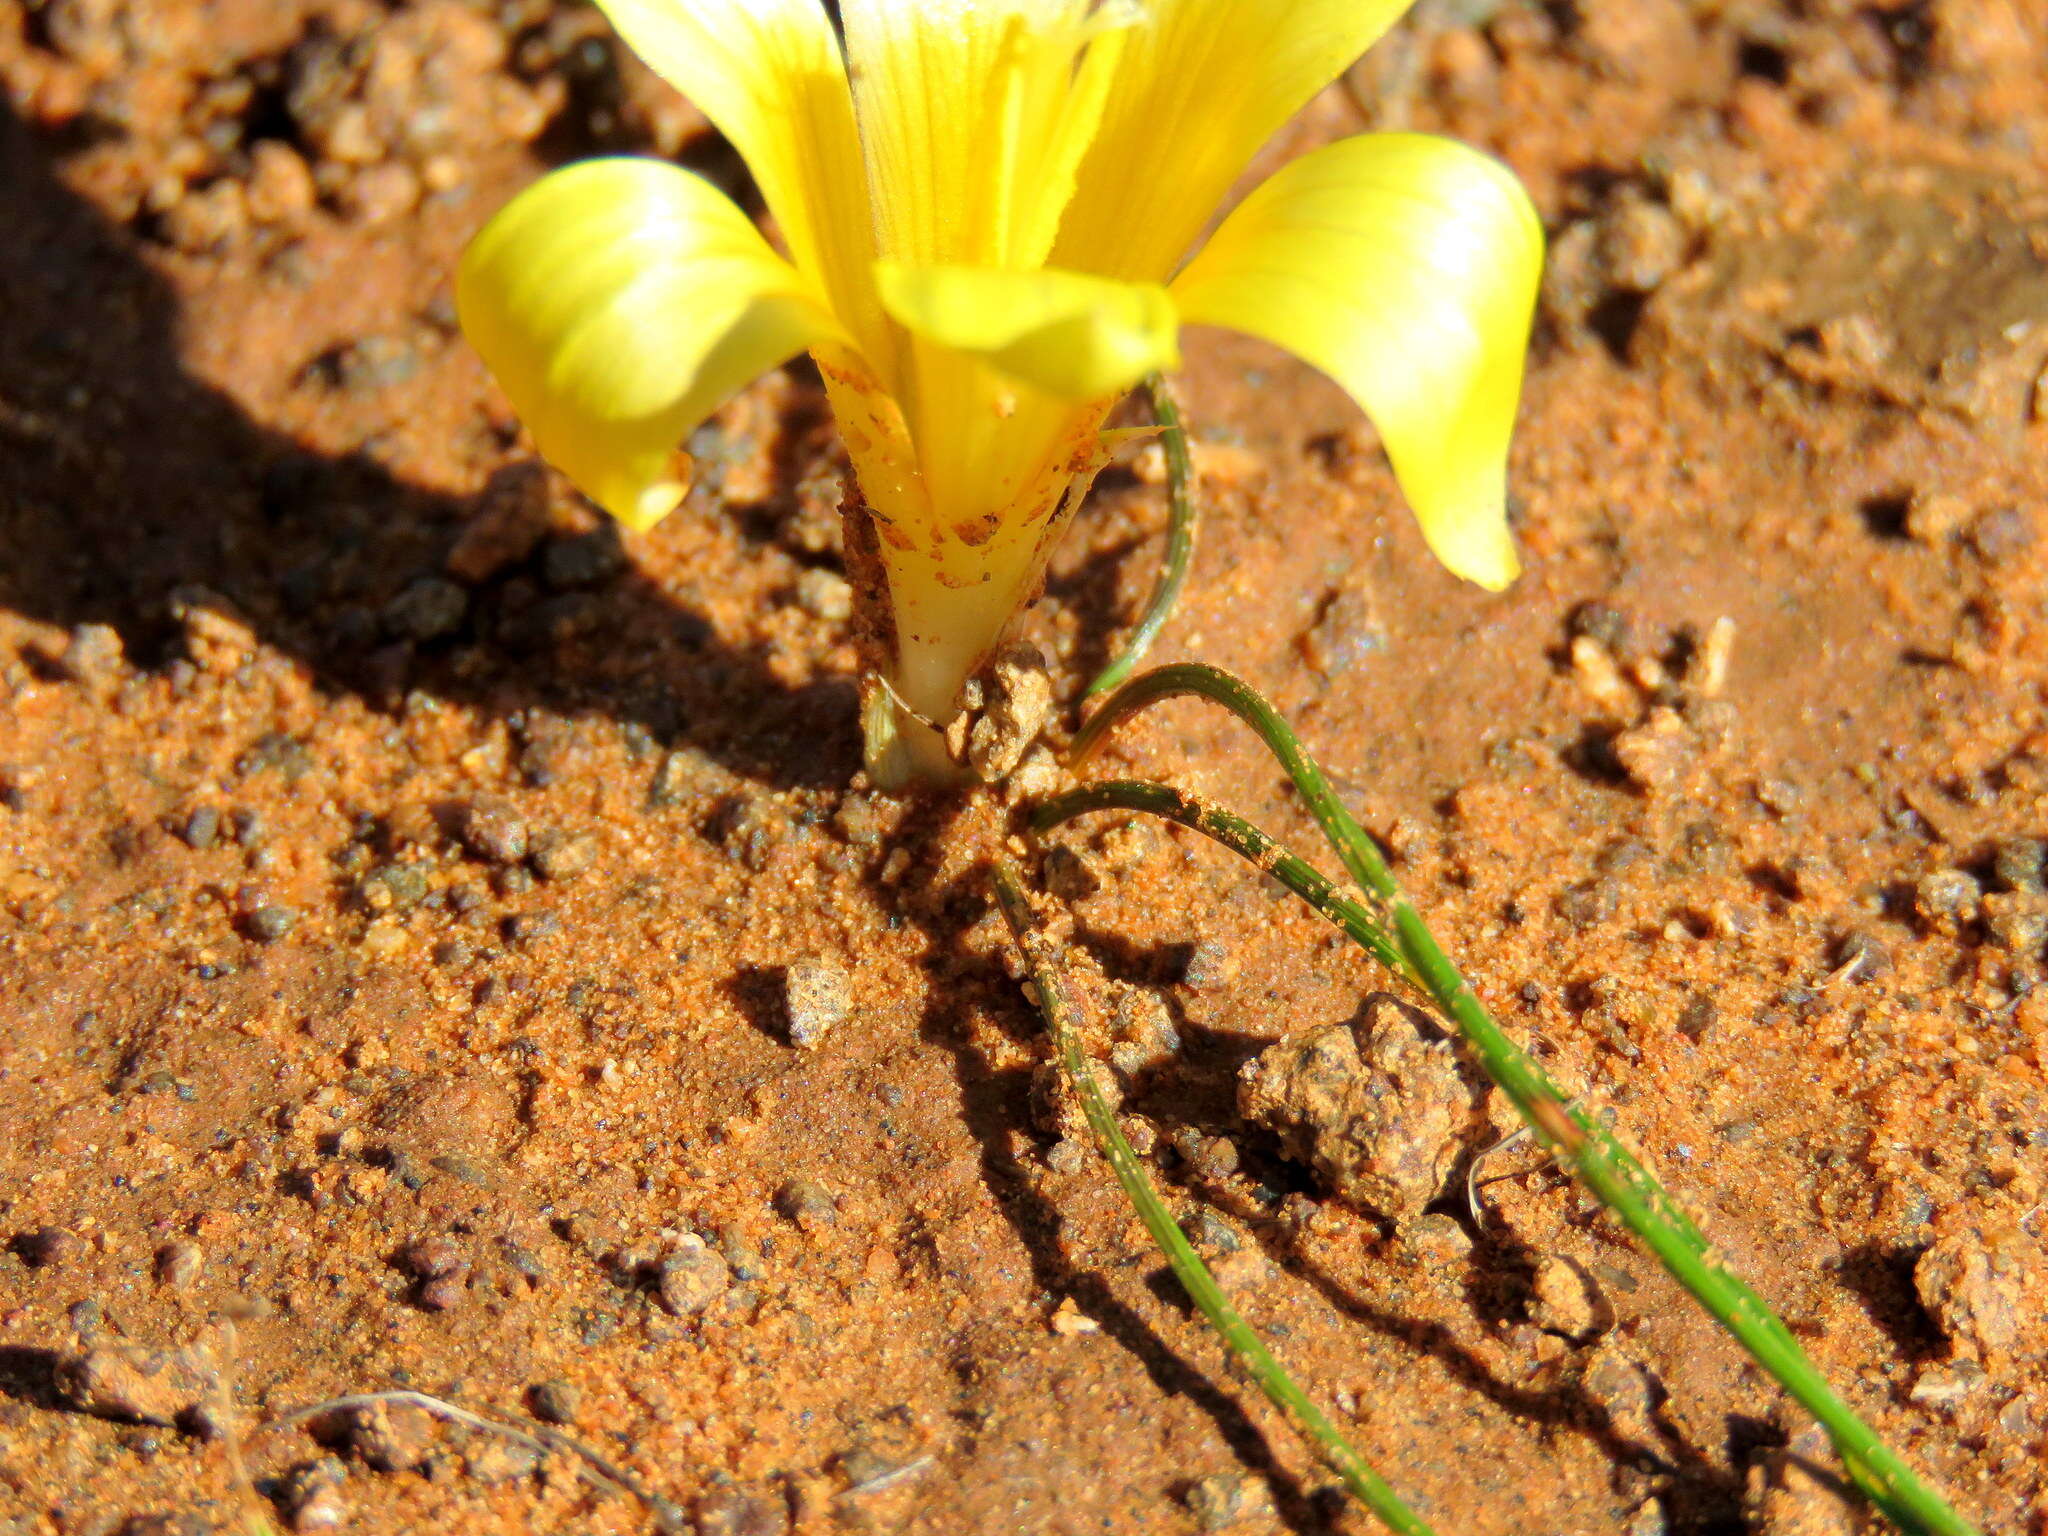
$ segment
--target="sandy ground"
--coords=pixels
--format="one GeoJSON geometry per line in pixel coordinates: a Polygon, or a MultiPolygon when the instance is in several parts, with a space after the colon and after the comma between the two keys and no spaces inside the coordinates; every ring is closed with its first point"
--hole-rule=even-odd
{"type": "MultiPolygon", "coordinates": [[[[694,439],[700,487],[652,536],[618,536],[537,467],[450,318],[450,263],[477,223],[544,166],[609,148],[668,153],[731,180],[736,160],[575,5],[47,0],[0,18],[0,1533],[198,1533],[233,1525],[225,1418],[282,1526],[370,1531],[644,1531],[647,1511],[579,1482],[569,1462],[397,1412],[256,1429],[334,1394],[403,1386],[562,1427],[676,1502],[698,1533],[1363,1531],[1366,1527],[1190,1316],[1103,1170],[1032,1108],[1041,1039],[978,868],[999,808],[896,805],[861,789],[836,505],[842,465],[815,377],[798,367],[755,386],[694,439]]],[[[2048,1096],[2048,728],[2048,21],[2036,0],[1580,0],[1434,5],[1304,114],[1273,158],[1367,125],[1443,129],[1503,154],[1536,192],[1554,243],[1512,479],[1527,576],[1499,598],[1457,584],[1428,562],[1368,430],[1327,382],[1239,339],[1196,337],[1182,390],[1202,451],[1208,517],[1189,595],[1160,649],[1237,669],[1285,708],[1391,847],[1417,901],[1507,1025],[1656,1166],[1857,1407],[1990,1532],[2048,1532],[2048,1096]]],[[[1280,1038],[1372,1016],[1365,963],[1218,850],[1157,825],[1095,818],[1050,863],[1133,1126],[1189,1227],[1252,1318],[1391,1480],[1444,1532],[1850,1532],[1799,1416],[1618,1232],[1524,1149],[1489,1158],[1475,1209],[1461,1180],[1500,1108],[1437,1079],[1443,1193],[1378,1210],[1239,1113],[1239,1068],[1280,1038]]],[[[1150,586],[1165,514],[1143,460],[1105,475],[1029,623],[1070,700],[1150,586]]],[[[1227,718],[1182,701],[1120,735],[1109,763],[1202,789],[1306,848],[1311,830],[1269,762],[1227,718]]]]}

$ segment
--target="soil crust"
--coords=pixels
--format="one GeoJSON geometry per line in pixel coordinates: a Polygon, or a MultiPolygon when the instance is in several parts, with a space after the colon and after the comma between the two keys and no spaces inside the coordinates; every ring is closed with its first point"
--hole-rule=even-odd
{"type": "MultiPolygon", "coordinates": [[[[863,789],[837,447],[816,375],[796,365],[754,385],[690,440],[698,481],[685,507],[646,537],[618,533],[539,466],[451,320],[450,265],[480,221],[546,166],[606,150],[670,154],[743,191],[737,159],[580,6],[541,0],[40,0],[0,20],[0,1534],[201,1532],[239,1527],[228,1436],[282,1525],[367,1532],[642,1531],[649,1512],[532,1450],[394,1402],[256,1428],[327,1397],[406,1388],[576,1436],[712,1533],[1362,1531],[1367,1527],[1191,1317],[1115,1188],[1033,1081],[1046,1057],[979,864],[1008,814],[992,802],[901,804],[863,789]]],[[[1362,127],[1443,130],[1501,154],[1532,187],[1553,242],[1511,478],[1525,576],[1496,597],[1431,564],[1368,428],[1326,380],[1241,338],[1194,336],[1182,385],[1207,508],[1192,584],[1159,649],[1242,673],[1298,724],[1497,1015],[1661,1173],[1857,1408],[1988,1532],[2048,1532],[2048,987],[2048,569],[2048,37],[2031,0],[1432,0],[1289,129],[1262,165],[1362,127]]],[[[1067,912],[1103,1058],[1156,1175],[1241,1306],[1382,1472],[1445,1533],[1856,1530],[1810,1427],[1620,1232],[1521,1144],[1475,1159],[1508,1120],[1349,948],[1219,849],[1158,823],[1097,817],[1064,831],[1033,872],[1067,912]]],[[[1155,459],[1106,472],[1023,630],[1052,663],[1060,732],[1157,569],[1165,521],[1155,459]]],[[[1185,700],[1121,731],[1105,761],[1210,795],[1307,851],[1313,830],[1246,733],[1185,700]]]]}

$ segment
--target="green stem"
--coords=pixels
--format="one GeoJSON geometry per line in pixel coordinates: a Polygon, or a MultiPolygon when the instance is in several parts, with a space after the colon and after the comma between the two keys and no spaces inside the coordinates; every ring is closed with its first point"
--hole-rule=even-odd
{"type": "MultiPolygon", "coordinates": [[[[1159,669],[1128,684],[1085,725],[1071,752],[1074,762],[1085,759],[1116,721],[1162,697],[1193,692],[1223,704],[1251,724],[1280,760],[1340,858],[1372,902],[1373,912],[1328,891],[1312,897],[1274,861],[1269,838],[1260,854],[1238,850],[1294,888],[1347,933],[1357,925],[1380,928],[1381,943],[1364,945],[1379,959],[1389,930],[1402,962],[1391,970],[1419,982],[1474,1050],[1488,1076],[1503,1089],[1545,1146],[1569,1165],[1766,1371],[1825,1428],[1855,1483],[1895,1526],[1916,1536],[1975,1536],[1974,1529],[1897,1457],[1832,1389],[1783,1324],[1753,1290],[1723,1266],[1698,1229],[1650,1173],[1596,1120],[1572,1104],[1500,1028],[1395,883],[1377,847],[1342,805],[1285,720],[1248,686],[1211,667],[1189,664],[1159,669]],[[1330,915],[1349,906],[1344,921],[1330,915]]],[[[1034,823],[1043,829],[1070,815],[1111,804],[1166,815],[1215,838],[1214,813],[1164,811],[1152,798],[1148,795],[1071,795],[1041,808],[1034,823]]]]}
{"type": "Polygon", "coordinates": [[[1367,916],[1318,870],[1241,817],[1189,793],[1154,783],[1139,781],[1110,781],[1090,785],[1045,803],[1034,809],[1031,825],[1037,833],[1091,811],[1118,809],[1151,813],[1196,829],[1236,852],[1283,883],[1389,969],[1421,989],[1421,979],[1411,973],[1400,950],[1376,919],[1367,916]]]}
{"type": "Polygon", "coordinates": [[[1068,751],[1069,766],[1079,769],[1119,723],[1152,704],[1175,696],[1198,695],[1225,706],[1252,728],[1276,756],[1358,887],[1379,902],[1391,901],[1399,895],[1398,887],[1376,846],[1353,819],[1283,717],[1248,684],[1210,665],[1190,662],[1158,667],[1127,683],[1085,722],[1068,751]]]}
{"type": "Polygon", "coordinates": [[[1083,695],[1085,701],[1118,686],[1148,651],[1176,605],[1190,570],[1197,525],[1197,512],[1193,492],[1193,473],[1186,432],[1178,409],[1162,377],[1154,373],[1143,384],[1160,430],[1160,441],[1166,463],[1169,498],[1169,523],[1164,564],[1143,616],[1114,660],[1096,677],[1083,695]]]}
{"type": "Polygon", "coordinates": [[[1014,867],[999,860],[992,869],[997,898],[1023,956],[1066,1081],[1077,1095],[1101,1152],[1191,1300],[1244,1365],[1266,1396],[1280,1409],[1358,1499],[1390,1529],[1408,1536],[1434,1536],[1431,1530],[1372,1469],[1271,1354],[1207,1269],[1154,1189],[1101,1090],[1082,1043],[1079,1008],[1052,941],[1040,927],[1014,867]]]}

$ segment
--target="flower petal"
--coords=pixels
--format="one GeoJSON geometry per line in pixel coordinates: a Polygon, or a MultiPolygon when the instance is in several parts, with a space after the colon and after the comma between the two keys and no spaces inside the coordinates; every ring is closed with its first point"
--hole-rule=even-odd
{"type": "Polygon", "coordinates": [[[1185,319],[1246,331],[1291,351],[1337,380],[1371,416],[1431,547],[1451,570],[1495,591],[1511,581],[1518,568],[1505,518],[1505,467],[1543,255],[1542,228],[1525,192],[1505,166],[1451,141],[1415,134],[1375,134],[1340,141],[1290,164],[1253,192],[1225,222],[1170,289],[1185,319]]]}
{"type": "Polygon", "coordinates": [[[1050,248],[1079,162],[1097,127],[1135,11],[1129,4],[1097,5],[1094,0],[841,0],[881,256],[908,262],[1023,267],[1041,264],[1050,248]]]}
{"type": "Polygon", "coordinates": [[[941,348],[979,358],[1009,378],[1059,400],[1079,404],[1122,392],[1150,372],[1178,366],[1177,315],[1165,289],[1156,284],[1124,282],[1047,267],[1022,271],[958,265],[913,266],[887,261],[877,262],[877,284],[886,312],[914,335],[941,348]]]}
{"type": "Polygon", "coordinates": [[[673,465],[681,438],[741,385],[808,346],[844,337],[811,282],[772,250],[740,209],[707,182],[675,167],[649,160],[607,159],[585,162],[548,175],[500,210],[465,252],[457,276],[457,309],[464,333],[500,382],[545,455],[605,509],[635,528],[646,528],[673,509],[688,487],[673,465]]]}
{"type": "Polygon", "coordinates": [[[634,52],[696,105],[738,150],[760,187],[795,262],[825,289],[849,325],[868,342],[872,296],[862,293],[874,252],[860,145],[844,59],[830,20],[817,0],[599,0],[600,6],[634,52]]]}
{"type": "Polygon", "coordinates": [[[1165,280],[1176,267],[1253,155],[1297,110],[1363,53],[1408,6],[1411,0],[1143,0],[1144,20],[1129,30],[1117,80],[1079,174],[1051,258],[1056,264],[1120,277],[1165,280]]]}

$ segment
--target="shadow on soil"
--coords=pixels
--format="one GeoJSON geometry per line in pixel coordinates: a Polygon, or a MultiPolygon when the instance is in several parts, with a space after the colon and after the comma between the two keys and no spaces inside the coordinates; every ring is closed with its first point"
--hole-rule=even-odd
{"type": "MultiPolygon", "coordinates": [[[[1244,1467],[1269,1481],[1281,1522],[1296,1532],[1336,1530],[1350,1515],[1343,1499],[1329,1507],[1281,1464],[1270,1441],[1242,1405],[1254,1396],[1249,1386],[1222,1387],[1113,1292],[1101,1276],[1068,1258],[1060,1209],[1039,1192],[1043,1171],[1012,1154],[1019,1133],[1033,1133],[1025,1073],[998,1072],[958,1028],[960,1010],[978,1005],[999,1016],[1016,1039],[1043,1032],[1014,983],[986,968],[968,972],[954,940],[984,915],[989,904],[984,867],[948,886],[905,891],[904,915],[933,935],[933,1006],[923,1023],[923,1036],[952,1050],[971,1130],[984,1150],[984,1170],[1032,1263],[1035,1283],[1050,1294],[1072,1296],[1077,1306],[1142,1364],[1160,1391],[1188,1397],[1209,1415],[1244,1467]]],[[[1743,1530],[1741,1455],[1726,1464],[1685,1440],[1662,1412],[1661,1387],[1653,1382],[1640,1423],[1625,1425],[1581,1384],[1576,1370],[1548,1370],[1526,1382],[1503,1377],[1445,1326],[1402,1308],[1397,1284],[1382,1298],[1312,1257],[1270,1209],[1190,1172],[1185,1190],[1248,1230],[1273,1261],[1304,1279],[1342,1316],[1438,1365],[1452,1380],[1519,1421],[1588,1438],[1615,1469],[1617,1499],[1627,1485],[1660,1494],[1673,1529],[1694,1536],[1723,1536],[1743,1530]]],[[[1233,1034],[1193,1029],[1179,1017],[1189,1052],[1170,1085],[1144,1095],[1144,1110],[1167,1136],[1182,1125],[1206,1129],[1231,1120],[1225,1106],[1237,1064],[1266,1043],[1233,1034]]],[[[1185,945],[1137,947],[1115,934],[1077,928],[1071,943],[1090,949],[1111,976],[1154,986],[1176,978],[1185,945]]],[[[1474,1255],[1481,1288],[1522,1292],[1536,1256],[1482,1234],[1474,1255]]],[[[1162,1259],[1149,1278],[1154,1295],[1171,1306],[1187,1306],[1162,1259]]],[[[1186,1335],[1211,1347],[1207,1330],[1189,1310],[1186,1335]]],[[[939,841],[941,828],[906,828],[906,836],[939,841]]]]}
{"type": "Polygon", "coordinates": [[[740,774],[780,787],[842,786],[859,762],[850,679],[828,678],[795,690],[777,682],[761,654],[720,645],[707,622],[600,547],[587,551],[595,579],[548,580],[538,553],[468,588],[443,579],[443,559],[478,504],[407,486],[366,457],[317,455],[260,425],[181,366],[175,294],[141,257],[136,236],[114,227],[61,183],[54,169],[71,145],[40,140],[0,103],[0,185],[8,188],[8,224],[0,239],[0,603],[62,628],[110,624],[138,664],[166,661],[176,640],[172,595],[193,585],[224,597],[266,641],[310,665],[325,689],[357,693],[379,709],[396,709],[414,687],[514,719],[596,713],[645,730],[658,742],[695,747],[740,774]]]}

